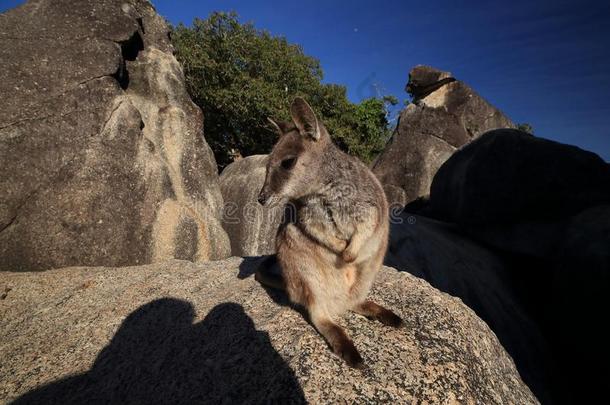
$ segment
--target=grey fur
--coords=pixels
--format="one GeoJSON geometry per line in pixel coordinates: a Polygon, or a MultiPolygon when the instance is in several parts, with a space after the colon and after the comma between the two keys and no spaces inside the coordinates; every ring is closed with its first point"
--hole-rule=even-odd
{"type": "Polygon", "coordinates": [[[271,287],[283,287],[292,301],[306,308],[313,324],[326,339],[334,351],[354,367],[362,366],[363,361],[346,332],[334,322],[349,309],[393,326],[401,325],[401,319],[390,311],[365,299],[381,266],[388,244],[388,206],[383,189],[373,174],[363,163],[339,150],[332,142],[329,134],[305,100],[297,98],[291,108],[293,124],[275,124],[282,134],[269,157],[265,182],[259,197],[261,204],[286,200],[296,208],[296,217],[285,220],[278,232],[276,241],[277,257],[282,270],[282,283],[275,282],[262,268],[257,274],[257,279],[271,287]]]}

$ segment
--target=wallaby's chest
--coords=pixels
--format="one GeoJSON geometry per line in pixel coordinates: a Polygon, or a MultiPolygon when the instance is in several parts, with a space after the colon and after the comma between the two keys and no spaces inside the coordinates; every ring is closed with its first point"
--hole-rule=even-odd
{"type": "Polygon", "coordinates": [[[340,206],[331,205],[317,200],[301,206],[297,210],[297,222],[305,225],[314,226],[325,229],[326,231],[331,232],[341,239],[349,240],[354,231],[354,222],[355,218],[344,208],[340,206]]]}

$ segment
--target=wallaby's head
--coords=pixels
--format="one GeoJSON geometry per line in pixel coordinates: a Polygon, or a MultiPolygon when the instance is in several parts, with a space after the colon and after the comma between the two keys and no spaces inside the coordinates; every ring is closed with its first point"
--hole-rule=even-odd
{"type": "Polygon", "coordinates": [[[310,106],[303,98],[297,98],[293,101],[290,110],[293,123],[279,123],[269,119],[280,135],[278,140],[268,158],[265,182],[259,194],[258,201],[264,205],[284,199],[297,199],[314,192],[319,183],[318,170],[324,163],[320,157],[324,150],[330,143],[330,137],[310,106]]]}

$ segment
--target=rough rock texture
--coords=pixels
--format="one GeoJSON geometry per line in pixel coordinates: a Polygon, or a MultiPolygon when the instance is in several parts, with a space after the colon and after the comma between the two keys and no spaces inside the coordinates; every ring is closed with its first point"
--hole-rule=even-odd
{"type": "Polygon", "coordinates": [[[487,325],[460,301],[432,288],[424,281],[389,268],[383,268],[372,293],[373,297],[401,314],[408,327],[396,331],[351,313],[343,322],[350,332],[369,367],[363,371],[350,369],[333,353],[298,311],[287,306],[283,293],[267,292],[250,277],[258,260],[231,259],[197,264],[178,260],[126,269],[100,268],[71,268],[39,273],[0,273],[0,286],[6,293],[0,304],[0,355],[0,402],[21,397],[17,403],[121,402],[156,403],[226,402],[284,403],[288,401],[318,403],[403,403],[528,404],[538,402],[520,378],[513,363],[487,325]]]}
{"type": "Polygon", "coordinates": [[[223,216],[223,226],[230,238],[232,256],[254,256],[275,253],[275,237],[282,218],[283,206],[262,207],[256,200],[264,183],[266,172],[267,155],[254,155],[239,160],[227,166],[222,172],[220,178],[220,186],[225,205],[223,216]]]}
{"type": "Polygon", "coordinates": [[[454,79],[449,72],[445,72],[426,66],[417,66],[410,73],[406,91],[412,94],[414,102],[401,112],[395,132],[383,151],[374,163],[372,169],[383,185],[390,203],[401,207],[421,196],[428,194],[430,185],[437,170],[457,149],[486,131],[497,128],[514,127],[513,123],[497,109],[488,103],[467,85],[454,79]]]}
{"type": "Polygon", "coordinates": [[[420,100],[427,96],[439,88],[448,83],[454,82],[456,80],[451,73],[442,71],[429,66],[421,65],[417,65],[409,72],[409,80],[405,89],[415,100],[420,100]]]}
{"type": "Polygon", "coordinates": [[[514,360],[523,379],[543,403],[549,403],[552,369],[549,344],[543,337],[540,327],[529,314],[520,298],[518,291],[512,284],[510,267],[503,258],[463,235],[456,226],[412,214],[402,213],[391,221],[390,242],[385,261],[386,265],[405,271],[424,279],[437,289],[460,298],[484,320],[498,337],[504,347],[514,360]]]}
{"type": "Polygon", "coordinates": [[[532,136],[524,132],[511,129],[502,129],[488,132],[453,155],[439,170],[432,183],[430,195],[430,207],[435,216],[462,225],[510,224],[534,221],[553,221],[574,215],[588,207],[610,203],[610,166],[595,154],[576,147],[532,136]]]}
{"type": "Polygon", "coordinates": [[[229,249],[228,239],[220,224],[222,202],[213,155],[202,136],[202,115],[187,95],[181,68],[172,55],[167,26],[146,0],[104,0],[93,2],[70,0],[34,0],[0,15],[0,96],[4,102],[0,114],[0,203],[0,266],[12,270],[40,270],[69,265],[127,265],[171,258],[202,260],[227,257],[229,249]]]}

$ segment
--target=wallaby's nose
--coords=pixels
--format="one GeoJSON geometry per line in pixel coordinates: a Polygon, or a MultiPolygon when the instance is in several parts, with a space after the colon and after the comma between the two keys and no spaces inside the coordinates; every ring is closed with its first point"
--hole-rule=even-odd
{"type": "Polygon", "coordinates": [[[266,201],[266,196],[262,193],[260,193],[258,197],[258,201],[260,203],[258,204],[265,205],[266,201]]]}

